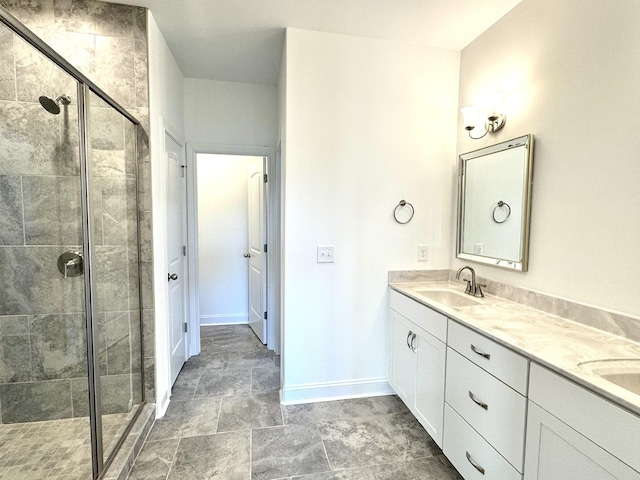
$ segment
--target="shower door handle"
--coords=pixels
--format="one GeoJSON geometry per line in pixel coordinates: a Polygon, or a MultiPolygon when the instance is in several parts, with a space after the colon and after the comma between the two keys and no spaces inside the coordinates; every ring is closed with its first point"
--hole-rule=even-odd
{"type": "Polygon", "coordinates": [[[168,274],[168,281],[175,280],[177,280],[178,279],[178,275],[174,273],[175,274],[168,274]]]}

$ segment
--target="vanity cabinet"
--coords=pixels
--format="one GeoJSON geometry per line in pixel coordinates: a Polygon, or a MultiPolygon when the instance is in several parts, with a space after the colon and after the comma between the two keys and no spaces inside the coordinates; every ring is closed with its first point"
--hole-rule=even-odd
{"type": "Polygon", "coordinates": [[[446,335],[447,321],[446,317],[395,291],[390,291],[390,323],[391,333],[389,371],[389,382],[392,387],[437,444],[442,448],[442,439],[446,346],[444,342],[446,335]]]}
{"type": "Polygon", "coordinates": [[[525,480],[640,480],[640,418],[568,380],[538,365],[532,365],[531,372],[528,417],[525,480]]]}
{"type": "Polygon", "coordinates": [[[524,465],[524,453],[527,407],[528,360],[478,333],[449,320],[446,380],[444,434],[444,453],[465,479],[521,479],[524,465]]]}

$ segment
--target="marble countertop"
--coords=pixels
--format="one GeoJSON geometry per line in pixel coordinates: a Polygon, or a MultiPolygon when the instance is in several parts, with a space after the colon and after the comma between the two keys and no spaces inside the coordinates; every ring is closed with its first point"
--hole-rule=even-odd
{"type": "Polygon", "coordinates": [[[390,283],[390,287],[482,334],[577,383],[640,416],[640,396],[602,378],[598,373],[617,373],[627,371],[640,372],[640,344],[619,336],[592,328],[530,307],[488,294],[483,299],[464,295],[464,284],[446,281],[390,283]],[[432,300],[426,296],[430,290],[451,290],[479,302],[476,306],[451,306],[432,300]],[[600,361],[611,359],[625,360],[624,362],[600,361]]]}

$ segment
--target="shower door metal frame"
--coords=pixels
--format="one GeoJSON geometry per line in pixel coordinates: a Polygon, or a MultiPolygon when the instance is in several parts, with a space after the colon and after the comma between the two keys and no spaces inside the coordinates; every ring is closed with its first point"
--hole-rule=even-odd
{"type": "Polygon", "coordinates": [[[77,81],[77,95],[79,138],[79,150],[82,217],[83,253],[85,261],[84,278],[86,334],[87,342],[87,352],[88,388],[92,467],[92,478],[97,479],[108,468],[129,433],[145,402],[144,381],[144,353],[143,348],[142,313],[143,309],[140,255],[139,191],[138,180],[138,143],[140,122],[94,83],[38,37],[0,5],[0,22],[54,63],[77,81]],[[136,144],[135,149],[136,193],[137,242],[138,258],[138,281],[141,371],[141,402],[108,459],[104,462],[104,455],[102,437],[102,423],[99,362],[97,330],[94,326],[94,312],[95,284],[92,280],[92,255],[90,201],[88,161],[89,157],[89,127],[90,115],[88,111],[88,99],[90,93],[94,93],[128,120],[134,125],[136,144]]]}

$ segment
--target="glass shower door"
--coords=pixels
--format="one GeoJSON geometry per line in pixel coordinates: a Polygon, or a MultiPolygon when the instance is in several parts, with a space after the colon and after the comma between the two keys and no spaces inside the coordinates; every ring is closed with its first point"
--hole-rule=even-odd
{"type": "Polygon", "coordinates": [[[87,95],[88,115],[88,160],[89,198],[91,206],[90,224],[92,241],[93,289],[94,336],[99,358],[99,413],[101,417],[103,454],[105,461],[114,450],[142,402],[141,349],[141,310],[139,302],[139,289],[137,199],[136,126],[92,92],[87,95]]]}
{"type": "Polygon", "coordinates": [[[92,468],[89,416],[86,324],[78,113],[78,82],[0,23],[0,406],[0,477],[41,479],[63,471],[71,478],[90,478],[92,468]]]}

